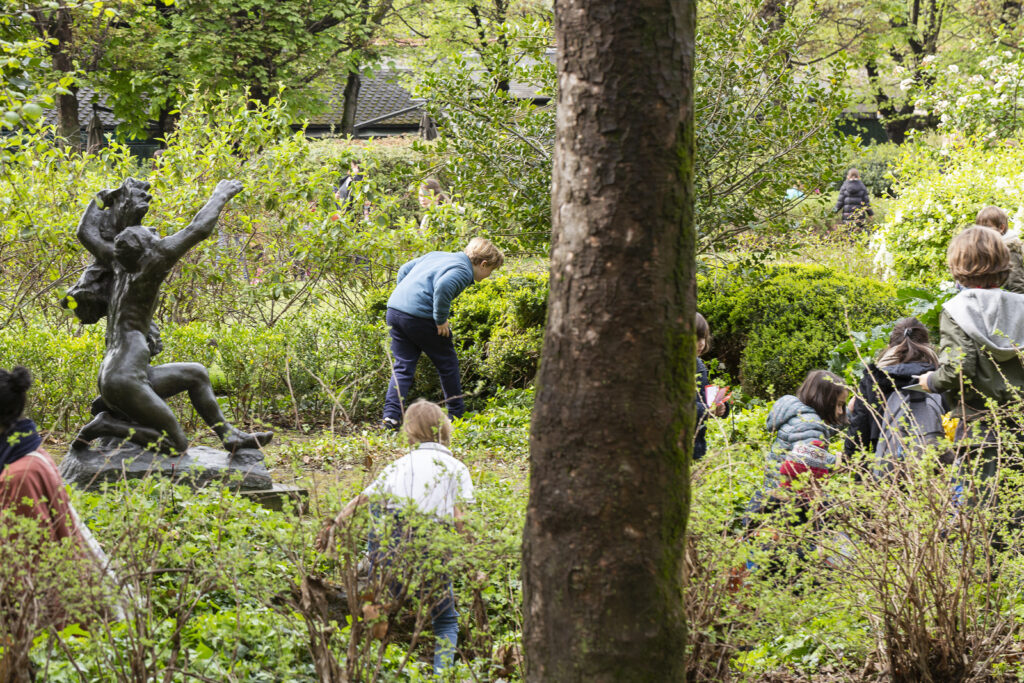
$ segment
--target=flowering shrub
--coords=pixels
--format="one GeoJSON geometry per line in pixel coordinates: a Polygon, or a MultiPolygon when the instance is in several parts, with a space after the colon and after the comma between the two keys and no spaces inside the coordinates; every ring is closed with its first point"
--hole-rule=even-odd
{"type": "Polygon", "coordinates": [[[898,198],[892,202],[885,221],[871,239],[877,271],[885,276],[930,285],[947,279],[946,250],[953,235],[972,223],[978,210],[989,204],[1000,206],[1011,216],[1011,231],[1018,231],[1024,223],[1024,198],[1020,189],[1024,178],[1024,150],[1016,138],[991,144],[972,137],[965,139],[948,139],[940,150],[917,144],[908,148],[899,163],[896,191],[898,198]]]}
{"type": "MultiPolygon", "coordinates": [[[[1003,49],[997,44],[997,51],[974,63],[969,62],[940,66],[934,60],[923,65],[931,87],[923,89],[915,103],[915,113],[937,117],[940,129],[978,136],[991,140],[1012,135],[1024,125],[1024,57],[1018,52],[1003,49]]],[[[913,90],[921,85],[909,78],[900,83],[901,90],[913,90]]]]}

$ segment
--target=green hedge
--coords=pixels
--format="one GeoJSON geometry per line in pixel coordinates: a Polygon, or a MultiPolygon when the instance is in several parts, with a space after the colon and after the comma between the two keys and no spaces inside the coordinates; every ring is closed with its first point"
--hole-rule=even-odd
{"type": "Polygon", "coordinates": [[[698,277],[698,309],[708,320],[713,336],[713,346],[708,358],[716,358],[729,374],[738,378],[745,392],[758,397],[770,398],[796,390],[809,370],[825,367],[833,348],[848,337],[848,330],[863,330],[901,315],[893,286],[818,266],[784,263],[746,274],[737,267],[718,268],[698,277]]]}

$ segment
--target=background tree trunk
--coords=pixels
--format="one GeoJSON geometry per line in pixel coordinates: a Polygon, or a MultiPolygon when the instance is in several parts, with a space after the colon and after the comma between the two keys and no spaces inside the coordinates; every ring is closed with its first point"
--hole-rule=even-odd
{"type": "Polygon", "coordinates": [[[341,133],[347,135],[355,135],[355,120],[357,109],[358,98],[361,86],[361,76],[357,70],[353,70],[348,72],[346,83],[343,96],[343,112],[341,124],[341,133]]]}
{"type": "Polygon", "coordinates": [[[694,432],[695,294],[694,276],[692,75],[695,4],[692,0],[557,0],[555,4],[559,68],[558,109],[552,204],[553,227],[549,311],[531,433],[530,499],[524,535],[524,634],[528,681],[683,681],[685,632],[681,571],[688,504],[688,466],[694,432]]]}
{"type": "MultiPolygon", "coordinates": [[[[74,76],[75,67],[71,54],[74,45],[71,12],[67,9],[60,9],[54,14],[48,30],[57,43],[50,47],[53,69],[67,75],[74,76]]],[[[78,86],[69,87],[70,94],[56,95],[59,133],[73,149],[82,150],[83,144],[79,117],[78,86]]]]}

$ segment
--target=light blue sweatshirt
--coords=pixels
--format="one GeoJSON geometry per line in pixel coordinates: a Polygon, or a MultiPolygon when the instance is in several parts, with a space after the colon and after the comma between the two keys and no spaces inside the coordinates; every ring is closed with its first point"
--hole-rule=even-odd
{"type": "Polygon", "coordinates": [[[473,267],[470,259],[464,252],[431,252],[403,264],[398,272],[397,285],[388,301],[388,306],[412,316],[434,320],[437,325],[441,325],[448,320],[451,303],[462,291],[474,282],[473,267]]]}

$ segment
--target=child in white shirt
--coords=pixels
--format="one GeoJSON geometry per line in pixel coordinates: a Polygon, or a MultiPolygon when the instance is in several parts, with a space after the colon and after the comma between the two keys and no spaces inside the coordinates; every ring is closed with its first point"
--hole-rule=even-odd
{"type": "MultiPolygon", "coordinates": [[[[405,413],[404,430],[414,450],[389,465],[324,528],[317,540],[317,547],[322,550],[333,547],[335,528],[354,514],[359,506],[373,501],[372,512],[375,516],[393,514],[396,521],[394,539],[402,538],[402,511],[412,509],[420,513],[431,515],[443,521],[452,519],[461,532],[464,506],[473,502],[473,488],[468,468],[448,451],[452,425],[439,405],[421,399],[410,406],[405,413]]],[[[434,668],[435,674],[452,665],[458,638],[458,619],[450,579],[440,576],[440,583],[447,583],[446,595],[431,609],[433,633],[441,642],[435,649],[434,668]]],[[[378,539],[371,538],[371,560],[384,565],[388,559],[380,552],[378,539]]],[[[402,592],[401,586],[391,586],[395,592],[402,592]]]]}

